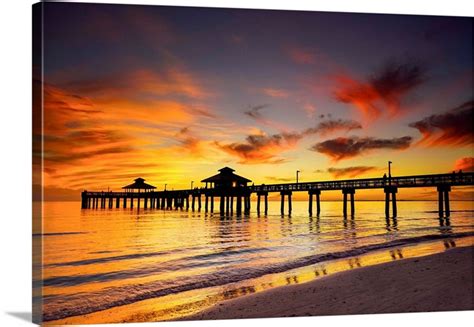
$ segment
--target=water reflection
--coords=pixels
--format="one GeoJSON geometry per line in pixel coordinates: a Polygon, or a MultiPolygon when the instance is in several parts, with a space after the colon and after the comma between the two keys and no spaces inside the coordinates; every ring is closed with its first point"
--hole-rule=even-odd
{"type": "Polygon", "coordinates": [[[253,286],[244,286],[239,288],[227,290],[221,293],[223,299],[227,300],[236,298],[242,296],[255,293],[257,289],[253,286]]]}
{"type": "Polygon", "coordinates": [[[319,277],[321,276],[328,275],[328,273],[327,269],[323,266],[321,268],[317,269],[314,270],[314,273],[315,277],[319,277]]]}
{"type": "Polygon", "coordinates": [[[309,232],[312,233],[320,234],[321,230],[320,229],[320,218],[318,215],[315,220],[311,215],[309,218],[308,228],[309,226],[309,232]]]}
{"type": "Polygon", "coordinates": [[[453,239],[443,240],[443,244],[445,248],[446,249],[454,248],[456,247],[456,243],[453,239]]]}
{"type": "Polygon", "coordinates": [[[385,217],[385,227],[388,232],[398,231],[398,221],[396,217],[391,217],[393,218],[387,217],[385,217]]]}
{"type": "Polygon", "coordinates": [[[392,260],[397,260],[402,259],[404,258],[402,249],[398,248],[397,249],[391,250],[389,251],[390,257],[391,255],[392,260]]]}
{"type": "Polygon", "coordinates": [[[346,216],[343,219],[344,237],[345,241],[349,241],[349,244],[354,244],[354,246],[357,242],[356,222],[354,217],[353,215],[349,221],[346,216]]]}
{"type": "Polygon", "coordinates": [[[440,217],[438,218],[439,224],[439,226],[442,227],[450,227],[451,225],[450,218],[448,217],[442,218],[444,217],[440,217]]]}
{"type": "Polygon", "coordinates": [[[347,261],[350,268],[351,269],[358,268],[362,267],[361,262],[359,257],[353,257],[355,258],[351,258],[347,261]]]}
{"type": "Polygon", "coordinates": [[[290,236],[293,234],[293,223],[292,219],[290,215],[281,215],[280,218],[280,228],[281,234],[283,237],[290,236]]]}

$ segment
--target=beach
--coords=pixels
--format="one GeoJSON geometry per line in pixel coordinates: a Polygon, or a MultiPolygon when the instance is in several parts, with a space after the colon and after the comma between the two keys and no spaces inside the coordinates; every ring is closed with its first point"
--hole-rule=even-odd
{"type": "Polygon", "coordinates": [[[302,284],[280,287],[222,302],[208,309],[179,320],[224,319],[334,315],[434,311],[473,310],[473,264],[474,246],[448,249],[444,252],[422,257],[401,260],[345,271],[302,284]]]}

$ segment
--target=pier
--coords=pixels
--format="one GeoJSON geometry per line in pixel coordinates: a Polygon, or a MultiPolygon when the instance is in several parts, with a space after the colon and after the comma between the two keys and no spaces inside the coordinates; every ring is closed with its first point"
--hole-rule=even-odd
{"type": "Polygon", "coordinates": [[[438,193],[438,213],[441,218],[450,216],[450,205],[449,194],[454,186],[474,186],[474,172],[460,173],[437,174],[342,180],[253,185],[249,187],[251,180],[235,174],[233,169],[226,167],[219,170],[218,174],[202,180],[206,187],[177,190],[170,190],[156,191],[155,187],[146,183],[143,178],[137,178],[134,183],[123,187],[124,191],[120,192],[98,192],[82,191],[82,209],[105,209],[134,207],[148,209],[177,209],[197,211],[202,211],[202,203],[204,199],[204,212],[214,212],[214,200],[219,198],[219,214],[224,215],[249,215],[251,208],[251,199],[252,193],[256,195],[257,214],[261,213],[263,197],[263,211],[266,215],[268,211],[268,197],[270,193],[280,193],[280,211],[282,215],[286,213],[291,214],[292,210],[292,196],[294,192],[306,192],[308,196],[308,214],[313,215],[313,204],[316,204],[316,215],[319,216],[321,211],[321,200],[324,191],[341,190],[344,216],[355,215],[356,190],[369,189],[381,189],[385,194],[385,217],[397,217],[397,194],[400,189],[409,188],[434,188],[438,193]]]}

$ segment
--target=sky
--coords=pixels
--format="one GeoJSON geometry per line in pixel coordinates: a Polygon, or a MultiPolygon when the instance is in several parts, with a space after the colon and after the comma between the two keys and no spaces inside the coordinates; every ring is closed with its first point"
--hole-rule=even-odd
{"type": "MultiPolygon", "coordinates": [[[[386,173],[388,160],[392,161],[392,176],[473,170],[473,18],[312,12],[58,3],[44,3],[43,76],[40,67],[34,67],[34,86],[44,86],[44,126],[33,130],[36,139],[44,138],[44,183],[46,199],[77,199],[81,190],[119,190],[137,176],[160,189],[183,189],[195,184],[227,165],[256,184],[293,182],[298,169],[301,181],[378,177],[386,173]]],[[[434,195],[433,190],[422,193],[428,197],[434,195]]]]}

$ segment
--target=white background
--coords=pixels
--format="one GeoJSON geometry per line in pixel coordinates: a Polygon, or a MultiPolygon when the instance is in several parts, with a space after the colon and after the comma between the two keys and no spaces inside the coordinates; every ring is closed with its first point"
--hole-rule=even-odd
{"type": "MultiPolygon", "coordinates": [[[[1,109],[0,126],[1,139],[0,158],[1,171],[0,202],[0,254],[0,326],[28,326],[31,313],[31,5],[36,1],[26,0],[2,0],[0,6],[1,41],[0,80],[1,109]]],[[[464,0],[435,1],[409,0],[314,0],[310,1],[296,0],[274,1],[264,0],[232,0],[222,1],[212,0],[139,1],[130,0],[126,1],[100,1],[111,3],[130,3],[257,8],[292,9],[338,11],[470,16],[474,15],[474,1],[464,0]]],[[[465,312],[376,315],[253,320],[206,321],[202,322],[128,324],[127,326],[226,326],[258,326],[262,325],[283,326],[294,324],[301,326],[327,325],[376,326],[383,324],[384,327],[406,325],[444,326],[474,321],[474,311],[465,312]]]]}

